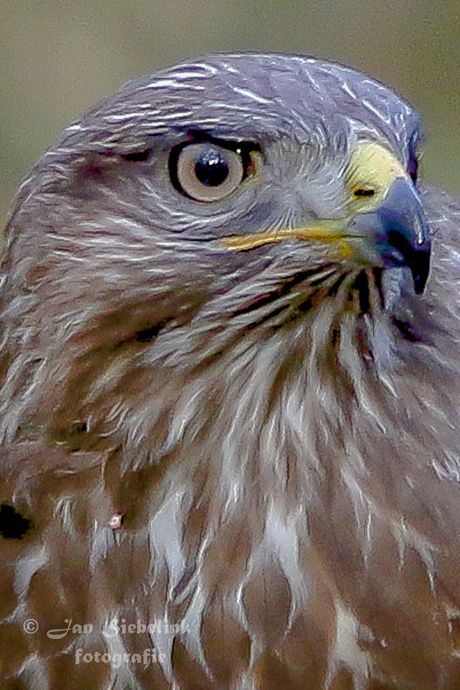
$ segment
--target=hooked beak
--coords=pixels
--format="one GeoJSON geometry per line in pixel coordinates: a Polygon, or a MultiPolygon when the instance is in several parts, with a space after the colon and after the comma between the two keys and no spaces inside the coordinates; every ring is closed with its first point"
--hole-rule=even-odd
{"type": "Polygon", "coordinates": [[[428,277],[430,261],[430,243],[427,224],[420,199],[410,180],[405,177],[398,177],[392,183],[385,197],[377,207],[370,211],[356,214],[349,225],[350,231],[362,235],[368,235],[386,267],[406,265],[411,269],[415,292],[419,294],[423,292],[428,277]]]}

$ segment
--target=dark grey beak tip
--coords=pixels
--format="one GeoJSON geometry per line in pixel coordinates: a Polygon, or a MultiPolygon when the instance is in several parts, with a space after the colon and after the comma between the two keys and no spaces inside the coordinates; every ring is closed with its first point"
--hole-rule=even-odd
{"type": "Polygon", "coordinates": [[[416,294],[423,294],[428,279],[430,264],[430,255],[431,253],[430,242],[427,240],[422,247],[418,250],[410,263],[410,266],[413,278],[414,288],[416,294]]]}

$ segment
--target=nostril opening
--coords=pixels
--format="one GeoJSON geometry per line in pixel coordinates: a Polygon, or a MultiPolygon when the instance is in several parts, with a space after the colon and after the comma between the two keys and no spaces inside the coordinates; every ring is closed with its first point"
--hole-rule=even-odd
{"type": "Polygon", "coordinates": [[[375,190],[371,189],[367,189],[361,188],[360,189],[356,189],[354,192],[354,196],[357,197],[371,197],[375,194],[375,190]]]}

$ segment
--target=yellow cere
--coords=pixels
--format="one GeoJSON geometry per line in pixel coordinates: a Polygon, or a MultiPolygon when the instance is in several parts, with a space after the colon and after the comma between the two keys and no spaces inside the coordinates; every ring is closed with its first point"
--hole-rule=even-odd
{"type": "Polygon", "coordinates": [[[400,177],[408,177],[407,172],[392,152],[381,145],[374,142],[366,141],[360,143],[352,154],[346,172],[346,185],[351,194],[349,203],[350,215],[363,210],[367,211],[380,205],[394,180],[400,177]]]}

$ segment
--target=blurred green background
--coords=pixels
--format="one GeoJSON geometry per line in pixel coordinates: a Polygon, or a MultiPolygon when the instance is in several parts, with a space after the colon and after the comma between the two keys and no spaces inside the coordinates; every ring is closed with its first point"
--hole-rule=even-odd
{"type": "Polygon", "coordinates": [[[423,174],[437,184],[460,196],[460,0],[385,0],[319,0],[312,2],[297,0],[74,0],[2,0],[0,10],[0,209],[2,222],[16,185],[65,125],[128,79],[190,57],[221,51],[278,51],[306,53],[336,60],[361,69],[391,85],[415,104],[424,116],[427,139],[423,163],[423,174]]]}

